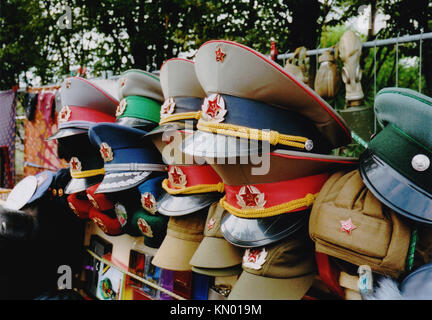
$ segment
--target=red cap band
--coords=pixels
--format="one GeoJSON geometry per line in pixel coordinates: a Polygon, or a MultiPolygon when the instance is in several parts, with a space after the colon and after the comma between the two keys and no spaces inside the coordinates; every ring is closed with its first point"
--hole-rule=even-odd
{"type": "Polygon", "coordinates": [[[105,194],[101,193],[99,193],[95,194],[96,190],[100,184],[100,183],[97,184],[90,187],[86,190],[89,201],[93,204],[93,207],[101,211],[106,211],[114,209],[114,205],[113,202],[108,199],[105,194]]]}
{"type": "Polygon", "coordinates": [[[83,199],[78,198],[78,195],[86,197],[84,192],[81,193],[78,193],[70,194],[67,198],[68,203],[71,210],[81,219],[88,219],[89,217],[89,212],[92,207],[92,204],[87,198],[83,199]]]}
{"type": "Polygon", "coordinates": [[[170,164],[168,174],[168,187],[171,189],[180,189],[188,187],[203,185],[216,185],[223,181],[210,165],[179,166],[171,166],[170,164]]]}
{"type": "MultiPolygon", "coordinates": [[[[295,200],[304,198],[309,194],[315,194],[319,192],[331,174],[328,173],[321,174],[280,182],[250,185],[230,186],[225,184],[226,198],[226,202],[232,206],[239,209],[265,208],[269,208],[295,200]]],[[[307,209],[307,207],[301,207],[292,211],[299,211],[307,209]]]]}
{"type": "Polygon", "coordinates": [[[109,235],[118,235],[122,232],[122,228],[120,222],[114,212],[113,214],[114,218],[112,218],[108,215],[94,208],[91,208],[89,215],[89,217],[92,221],[96,223],[99,228],[105,233],[109,235]]]}
{"type": "Polygon", "coordinates": [[[64,106],[61,110],[58,115],[58,122],[60,127],[64,123],[75,121],[84,121],[96,123],[105,122],[115,122],[116,118],[112,116],[97,110],[90,108],[86,107],[72,106],[64,106]]]}

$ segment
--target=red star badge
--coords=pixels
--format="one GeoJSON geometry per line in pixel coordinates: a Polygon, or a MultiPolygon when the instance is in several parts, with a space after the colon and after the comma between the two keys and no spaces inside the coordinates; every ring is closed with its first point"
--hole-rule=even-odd
{"type": "Polygon", "coordinates": [[[247,185],[249,186],[243,186],[240,190],[238,194],[236,196],[238,201],[237,203],[242,209],[253,208],[263,208],[266,202],[264,199],[264,193],[261,193],[257,187],[251,186],[247,185]]]}
{"type": "Polygon", "coordinates": [[[181,173],[180,175],[176,169],[175,168],[171,174],[172,180],[173,178],[174,183],[179,184],[180,182],[181,173]]]}
{"type": "Polygon", "coordinates": [[[244,202],[245,202],[246,206],[251,207],[257,206],[256,205],[256,199],[258,195],[259,194],[252,193],[249,188],[246,189],[246,193],[240,196],[242,197],[244,202]]]}
{"type": "Polygon", "coordinates": [[[341,225],[341,229],[339,229],[343,232],[347,232],[348,235],[350,235],[352,230],[356,229],[357,227],[352,222],[351,218],[347,219],[349,220],[343,221],[345,220],[340,220],[341,225]]]}
{"type": "Polygon", "coordinates": [[[202,106],[202,116],[203,120],[207,121],[216,122],[221,122],[225,120],[224,116],[228,112],[225,108],[225,102],[223,98],[223,97],[218,94],[213,94],[207,98],[206,97],[202,106]]]}
{"type": "Polygon", "coordinates": [[[82,168],[81,163],[76,157],[72,157],[70,161],[70,170],[73,172],[80,172],[82,168]]]}
{"type": "Polygon", "coordinates": [[[68,121],[71,115],[71,111],[69,107],[68,106],[64,106],[59,113],[57,119],[59,123],[63,123],[68,121]]]}
{"type": "Polygon", "coordinates": [[[151,228],[145,220],[141,218],[139,218],[137,222],[138,226],[140,230],[144,235],[149,237],[153,237],[153,234],[151,228]]]}
{"type": "Polygon", "coordinates": [[[219,110],[221,110],[221,107],[217,104],[217,100],[216,99],[212,100],[208,100],[209,106],[207,110],[207,114],[214,118],[216,117],[219,110]]]}
{"type": "Polygon", "coordinates": [[[154,194],[148,193],[150,192],[145,192],[141,197],[141,203],[144,209],[145,209],[151,213],[154,214],[156,211],[156,201],[153,195],[154,194]]]}
{"type": "Polygon", "coordinates": [[[103,142],[100,147],[100,152],[104,161],[107,162],[109,162],[113,160],[113,153],[111,148],[107,143],[103,142]]]}
{"type": "Polygon", "coordinates": [[[215,52],[216,57],[216,61],[219,62],[223,62],[224,60],[225,55],[226,57],[226,53],[222,51],[223,50],[219,47],[215,52]]]}
{"type": "Polygon", "coordinates": [[[183,173],[181,169],[175,166],[172,166],[170,169],[168,174],[169,178],[170,181],[173,186],[181,188],[185,187],[187,183],[186,175],[183,173]]]}
{"type": "Polygon", "coordinates": [[[262,251],[257,249],[253,249],[249,251],[249,253],[248,258],[247,258],[249,262],[256,262],[256,258],[257,260],[258,254],[262,251]]]}

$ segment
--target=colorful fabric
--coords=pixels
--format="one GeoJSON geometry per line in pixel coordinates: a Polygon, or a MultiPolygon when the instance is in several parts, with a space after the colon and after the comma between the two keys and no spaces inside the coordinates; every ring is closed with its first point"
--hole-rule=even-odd
{"type": "Polygon", "coordinates": [[[54,104],[55,94],[52,92],[45,92],[47,93],[43,93],[39,94],[38,99],[38,106],[42,114],[45,121],[50,124],[50,123],[54,122],[54,104]]]}
{"type": "Polygon", "coordinates": [[[15,169],[14,165],[15,153],[15,131],[16,125],[15,120],[16,112],[15,97],[15,93],[12,89],[7,91],[1,91],[0,94],[0,146],[4,146],[8,147],[9,162],[10,166],[9,165],[10,171],[5,173],[4,178],[0,181],[0,185],[11,189],[14,185],[14,179],[15,169]]]}
{"type": "Polygon", "coordinates": [[[0,149],[0,163],[1,167],[0,172],[1,173],[0,177],[0,181],[7,181],[7,184],[12,185],[13,185],[13,181],[10,168],[9,149],[7,146],[1,146],[0,149]]]}
{"type": "Polygon", "coordinates": [[[44,92],[39,94],[38,104],[36,108],[35,116],[33,121],[26,121],[25,126],[24,165],[24,175],[35,175],[45,170],[56,171],[61,168],[67,167],[66,161],[59,159],[57,155],[57,140],[44,141],[45,139],[54,134],[57,130],[57,124],[52,122],[51,117],[44,117],[44,113],[42,109],[46,106],[46,101],[50,99],[45,99],[45,94],[51,98],[52,92],[44,92]]]}

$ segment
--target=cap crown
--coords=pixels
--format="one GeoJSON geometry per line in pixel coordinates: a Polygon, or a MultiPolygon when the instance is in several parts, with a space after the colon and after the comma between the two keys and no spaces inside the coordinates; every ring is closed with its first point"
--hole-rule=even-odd
{"type": "Polygon", "coordinates": [[[243,257],[243,262],[242,266],[244,270],[250,273],[261,276],[273,278],[290,278],[305,275],[311,273],[315,270],[314,257],[314,251],[313,246],[309,240],[304,234],[305,230],[303,229],[290,237],[270,246],[250,249],[246,249],[245,253],[243,257]]]}
{"type": "Polygon", "coordinates": [[[120,89],[120,95],[121,99],[127,96],[138,96],[147,97],[160,102],[164,101],[160,82],[160,78],[156,75],[142,70],[136,69],[130,69],[123,73],[119,81],[120,89]]]}
{"type": "Polygon", "coordinates": [[[195,66],[193,61],[179,58],[174,58],[165,62],[160,69],[160,78],[163,94],[165,99],[172,97],[191,97],[204,98],[206,95],[201,86],[197,78],[195,71],[195,66]]]}
{"type": "Polygon", "coordinates": [[[206,220],[205,216],[200,213],[194,213],[183,216],[177,217],[170,217],[169,219],[167,233],[173,237],[184,240],[196,242],[200,242],[203,238],[203,234],[206,220]]]}

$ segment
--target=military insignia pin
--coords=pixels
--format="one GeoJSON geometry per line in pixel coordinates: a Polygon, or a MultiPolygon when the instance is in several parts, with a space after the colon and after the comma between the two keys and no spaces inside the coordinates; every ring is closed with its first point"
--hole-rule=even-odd
{"type": "Polygon", "coordinates": [[[72,173],[81,172],[82,168],[82,167],[81,163],[77,157],[72,157],[70,160],[69,165],[70,163],[70,170],[72,173]]]}
{"type": "Polygon", "coordinates": [[[113,160],[113,152],[111,148],[107,143],[103,142],[100,147],[100,152],[102,157],[105,162],[109,162],[113,160]]]}
{"type": "Polygon", "coordinates": [[[68,121],[71,115],[71,111],[69,107],[67,106],[63,106],[63,107],[59,113],[58,116],[57,121],[58,119],[58,123],[63,123],[68,121]]]}
{"type": "Polygon", "coordinates": [[[245,252],[243,258],[243,266],[252,269],[256,270],[260,270],[266,261],[267,252],[265,248],[259,249],[251,249],[247,248],[245,252]]]}
{"type": "Polygon", "coordinates": [[[345,232],[349,235],[351,235],[351,231],[357,228],[352,222],[351,218],[348,218],[350,219],[343,221],[345,220],[340,220],[341,228],[340,230],[343,232],[345,232]]]}
{"type": "Polygon", "coordinates": [[[106,227],[103,223],[101,219],[97,217],[93,217],[92,219],[104,233],[107,233],[108,231],[106,227]]]}
{"type": "Polygon", "coordinates": [[[175,109],[175,103],[173,98],[171,97],[168,99],[166,99],[161,107],[161,109],[160,114],[161,118],[167,117],[169,115],[173,114],[173,113],[175,109]]]}
{"type": "Polygon", "coordinates": [[[143,234],[144,235],[148,237],[153,237],[152,229],[151,228],[148,223],[144,220],[145,219],[139,218],[137,222],[138,226],[140,230],[143,234]]]}
{"type": "Polygon", "coordinates": [[[213,122],[223,122],[225,119],[225,114],[228,112],[225,108],[225,102],[222,96],[218,94],[213,94],[205,98],[202,107],[202,119],[206,121],[213,122]]]}
{"type": "Polygon", "coordinates": [[[121,116],[124,112],[127,106],[127,101],[124,99],[123,98],[117,107],[115,116],[117,117],[121,116]]]}
{"type": "Polygon", "coordinates": [[[237,204],[243,209],[264,208],[265,202],[266,204],[265,198],[265,194],[260,192],[259,189],[254,186],[250,185],[246,185],[248,186],[242,186],[236,196],[237,198],[237,204]]]}
{"type": "Polygon", "coordinates": [[[183,188],[186,186],[187,182],[186,176],[180,168],[176,166],[172,166],[169,171],[168,174],[168,178],[170,182],[171,185],[178,188],[183,188]]]}
{"type": "Polygon", "coordinates": [[[226,53],[219,47],[215,52],[216,61],[219,62],[223,62],[226,55],[226,53]]]}
{"type": "Polygon", "coordinates": [[[152,193],[146,192],[145,193],[141,195],[141,201],[142,207],[150,213],[153,214],[155,214],[157,210],[156,207],[156,202],[155,198],[152,193]]]}
{"type": "Polygon", "coordinates": [[[127,221],[127,211],[125,207],[121,204],[120,203],[116,203],[115,205],[115,209],[114,209],[117,216],[118,220],[122,227],[126,225],[127,221]]]}
{"type": "Polygon", "coordinates": [[[92,204],[94,208],[99,209],[99,205],[98,204],[92,195],[87,193],[87,196],[89,200],[92,204]]]}

